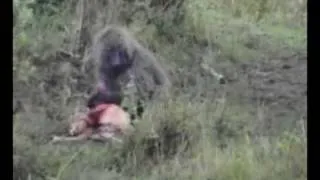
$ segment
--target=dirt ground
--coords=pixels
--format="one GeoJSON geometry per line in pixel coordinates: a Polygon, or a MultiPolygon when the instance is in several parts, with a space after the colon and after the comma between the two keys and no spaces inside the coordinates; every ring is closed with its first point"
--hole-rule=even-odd
{"type": "Polygon", "coordinates": [[[240,64],[233,68],[237,68],[237,73],[230,74],[225,75],[231,77],[231,81],[228,85],[228,92],[233,96],[238,98],[243,103],[257,104],[261,106],[263,105],[266,111],[265,116],[270,125],[268,125],[271,129],[279,127],[280,128],[288,128],[294,126],[298,120],[305,119],[306,121],[307,111],[307,56],[300,54],[287,57],[270,59],[246,64],[240,64]]]}

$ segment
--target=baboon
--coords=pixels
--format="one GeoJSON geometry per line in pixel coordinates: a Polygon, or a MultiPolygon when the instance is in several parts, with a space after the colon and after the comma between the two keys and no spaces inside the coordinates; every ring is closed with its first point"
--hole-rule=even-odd
{"type": "Polygon", "coordinates": [[[97,85],[96,92],[89,98],[87,106],[90,108],[102,103],[112,103],[120,105],[123,99],[122,88],[120,84],[120,76],[126,76],[129,81],[133,81],[138,91],[138,100],[140,115],[142,114],[141,100],[146,100],[154,98],[155,94],[164,92],[172,85],[166,73],[157,61],[153,53],[139,43],[128,31],[128,30],[122,27],[113,25],[109,25],[96,35],[92,47],[92,57],[95,61],[97,75],[96,73],[97,85]]]}

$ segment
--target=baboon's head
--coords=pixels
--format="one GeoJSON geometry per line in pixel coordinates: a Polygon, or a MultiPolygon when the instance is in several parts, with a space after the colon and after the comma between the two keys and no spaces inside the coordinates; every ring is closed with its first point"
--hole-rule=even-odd
{"type": "Polygon", "coordinates": [[[84,114],[80,114],[78,115],[77,115],[71,118],[69,129],[69,133],[70,135],[75,136],[80,134],[87,128],[87,124],[86,120],[87,116],[84,114]]]}

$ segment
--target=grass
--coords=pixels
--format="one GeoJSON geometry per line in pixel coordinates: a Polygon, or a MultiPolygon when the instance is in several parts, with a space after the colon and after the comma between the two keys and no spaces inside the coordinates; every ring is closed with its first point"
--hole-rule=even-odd
{"type": "MultiPolygon", "coordinates": [[[[245,109],[240,110],[240,106],[229,108],[221,115],[221,105],[205,112],[203,110],[209,104],[196,104],[196,109],[193,104],[186,105],[177,101],[161,106],[163,113],[159,112],[159,105],[149,110],[137,128],[137,134],[132,137],[121,147],[109,147],[95,143],[77,144],[49,145],[45,143],[37,143],[24,135],[16,133],[24,131],[20,128],[15,129],[15,146],[24,152],[17,152],[14,157],[18,164],[30,164],[38,166],[28,172],[30,176],[36,176],[38,167],[42,169],[41,174],[47,178],[60,179],[87,179],[91,178],[100,179],[106,178],[119,179],[247,179],[306,179],[306,143],[305,136],[302,131],[284,132],[280,137],[266,137],[250,136],[248,132],[253,129],[254,123],[249,123],[250,115],[242,113],[245,109]],[[155,131],[162,138],[155,142],[147,141],[146,137],[155,131]]],[[[29,133],[40,136],[42,129],[29,133]]]]}
{"type": "MultiPolygon", "coordinates": [[[[145,18],[132,16],[132,22],[126,25],[144,45],[153,50],[170,73],[174,84],[172,97],[162,102],[150,103],[143,117],[136,125],[137,133],[131,137],[127,138],[122,146],[108,146],[91,142],[79,144],[65,144],[53,145],[48,143],[52,134],[61,134],[66,132],[68,115],[84,104],[85,94],[94,79],[79,71],[86,68],[85,62],[78,67],[62,69],[70,66],[68,57],[61,60],[56,52],[62,49],[72,52],[79,46],[73,42],[80,36],[77,30],[81,18],[67,1],[56,7],[58,13],[51,15],[34,13],[27,4],[35,2],[37,9],[42,7],[35,1],[15,1],[19,14],[16,14],[17,23],[14,28],[14,95],[13,102],[21,101],[24,108],[14,115],[14,124],[13,143],[14,179],[48,179],[52,180],[73,179],[137,179],[182,179],[237,180],[292,179],[307,180],[305,120],[294,117],[296,112],[291,112],[283,120],[295,118],[296,126],[288,128],[276,127],[270,131],[268,124],[272,115],[262,103],[241,101],[232,94],[245,94],[247,86],[243,81],[242,89],[228,88],[215,83],[214,78],[202,72],[199,66],[199,61],[221,70],[229,70],[240,76],[246,76],[233,70],[242,64],[257,64],[264,60],[281,58],[306,52],[306,31],[304,19],[305,12],[298,2],[292,5],[289,1],[278,2],[274,0],[260,1],[241,0],[237,1],[187,0],[181,9],[170,9],[171,14],[157,17],[149,23],[145,18]],[[184,14],[185,18],[178,23],[173,20],[177,12],[184,14]],[[156,133],[160,136],[154,140],[146,138],[156,133]]],[[[95,4],[99,1],[86,6],[94,8],[102,20],[108,19],[108,14],[102,14],[110,6],[95,4]]],[[[112,11],[115,17],[124,18],[127,6],[119,3],[116,11],[112,11]]],[[[99,19],[90,13],[91,20],[87,25],[92,33],[100,26],[94,23],[99,19]]],[[[138,7],[135,3],[128,1],[131,9],[138,7]]],[[[150,8],[151,14],[155,9],[150,8]]]]}

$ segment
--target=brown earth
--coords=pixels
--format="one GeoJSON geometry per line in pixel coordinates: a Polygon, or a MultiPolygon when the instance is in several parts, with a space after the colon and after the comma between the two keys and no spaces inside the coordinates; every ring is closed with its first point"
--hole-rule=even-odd
{"type": "Polygon", "coordinates": [[[240,102],[260,105],[260,106],[264,105],[265,109],[267,109],[266,117],[268,125],[271,129],[279,127],[289,127],[296,124],[297,120],[306,119],[307,113],[307,56],[302,54],[284,58],[275,58],[270,60],[258,61],[254,63],[243,64],[242,63],[233,68],[237,68],[237,73],[230,73],[225,76],[230,77],[231,81],[228,85],[227,90],[230,95],[240,100],[240,102]]]}

